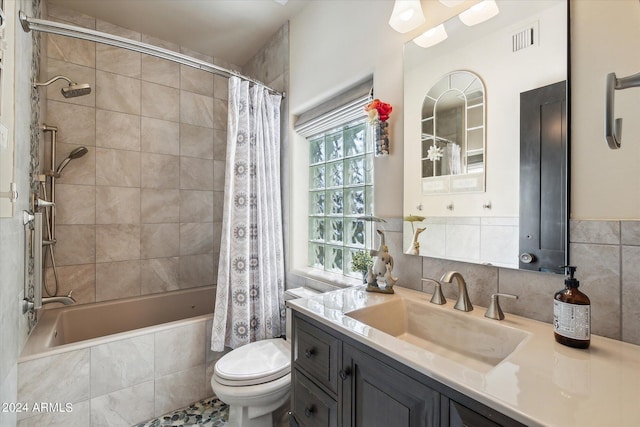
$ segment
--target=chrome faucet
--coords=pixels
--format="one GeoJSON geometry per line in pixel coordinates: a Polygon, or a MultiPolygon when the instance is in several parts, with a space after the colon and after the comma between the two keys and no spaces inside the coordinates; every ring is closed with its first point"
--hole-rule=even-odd
{"type": "Polygon", "coordinates": [[[458,272],[454,271],[451,271],[444,274],[440,280],[447,283],[452,283],[453,278],[456,278],[458,283],[458,297],[456,302],[454,306],[455,309],[463,311],[468,312],[473,310],[473,306],[468,295],[466,283],[462,275],[458,272]]]}
{"type": "Polygon", "coordinates": [[[61,303],[65,305],[70,305],[76,303],[76,300],[71,296],[72,292],[71,290],[66,296],[62,296],[44,297],[42,299],[42,305],[53,303],[61,303]]]}

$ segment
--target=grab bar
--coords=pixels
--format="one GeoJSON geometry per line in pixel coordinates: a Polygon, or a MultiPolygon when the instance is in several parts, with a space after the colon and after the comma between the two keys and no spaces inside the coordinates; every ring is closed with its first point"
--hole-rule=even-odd
{"type": "Polygon", "coordinates": [[[41,212],[32,213],[25,211],[24,214],[25,236],[25,293],[23,303],[23,313],[29,312],[42,308],[43,267],[43,245],[42,230],[43,220],[41,212]],[[30,261],[33,261],[33,282],[29,281],[30,261]]]}
{"type": "Polygon", "coordinates": [[[635,87],[640,87],[640,72],[633,75],[622,78],[617,78],[615,73],[609,73],[606,78],[605,114],[605,139],[610,149],[616,149],[620,148],[621,144],[622,122],[621,118],[614,119],[614,96],[615,90],[620,90],[635,87]]]}

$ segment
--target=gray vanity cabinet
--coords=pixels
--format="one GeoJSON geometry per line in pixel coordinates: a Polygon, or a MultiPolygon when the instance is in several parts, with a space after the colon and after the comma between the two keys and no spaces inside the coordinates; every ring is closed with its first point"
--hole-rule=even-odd
{"type": "Polygon", "coordinates": [[[342,426],[347,427],[439,427],[440,394],[416,380],[396,370],[348,344],[343,344],[343,363],[340,376],[344,378],[342,389],[342,426]]]}
{"type": "Polygon", "coordinates": [[[399,362],[299,313],[293,311],[292,354],[291,427],[522,427],[523,425],[416,371],[399,362]]]}

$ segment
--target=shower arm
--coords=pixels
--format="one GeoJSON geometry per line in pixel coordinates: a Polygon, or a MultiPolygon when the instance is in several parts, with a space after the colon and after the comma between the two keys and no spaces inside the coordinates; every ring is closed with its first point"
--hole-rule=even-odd
{"type": "Polygon", "coordinates": [[[620,90],[635,87],[640,87],[640,72],[633,75],[622,78],[617,78],[615,73],[609,73],[606,78],[605,117],[605,139],[610,149],[617,149],[621,147],[622,118],[615,118],[614,111],[614,102],[615,90],[620,90]]]}
{"type": "Polygon", "coordinates": [[[122,48],[164,59],[222,76],[227,77],[235,76],[251,83],[262,86],[270,92],[285,97],[285,93],[277,91],[254,79],[250,78],[235,71],[182,54],[149,44],[106,33],[80,27],[56,22],[27,17],[25,13],[20,10],[19,17],[22,28],[26,33],[32,30],[76,38],[122,48]]]}
{"type": "Polygon", "coordinates": [[[77,84],[74,82],[66,77],[61,75],[57,75],[48,80],[48,81],[40,83],[41,82],[34,82],[33,86],[36,87],[43,86],[47,86],[58,80],[62,79],[67,81],[70,84],[77,84]]]}

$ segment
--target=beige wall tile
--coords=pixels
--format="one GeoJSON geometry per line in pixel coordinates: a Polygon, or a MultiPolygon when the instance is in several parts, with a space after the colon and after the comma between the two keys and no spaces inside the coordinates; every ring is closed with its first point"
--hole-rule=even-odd
{"type": "Polygon", "coordinates": [[[636,246],[622,246],[622,339],[633,344],[640,345],[640,329],[638,326],[640,323],[640,247],[636,246]]]}
{"type": "Polygon", "coordinates": [[[156,412],[155,416],[159,416],[175,409],[186,406],[193,402],[205,398],[205,364],[179,372],[170,374],[155,380],[155,408],[156,412]]]}
{"type": "Polygon", "coordinates": [[[102,148],[96,148],[96,185],[103,186],[140,187],[140,152],[102,148]]]}
{"type": "Polygon", "coordinates": [[[141,111],[141,80],[97,70],[96,73],[96,107],[107,110],[139,115],[141,111]]]}
{"type": "Polygon", "coordinates": [[[141,258],[145,259],[177,256],[180,255],[180,246],[179,242],[180,236],[180,226],[176,223],[170,223],[168,224],[146,224],[142,225],[140,238],[141,258]]]}
{"type": "Polygon", "coordinates": [[[95,187],[86,185],[78,185],[56,184],[56,224],[95,224],[95,187]]]}
{"type": "Polygon", "coordinates": [[[175,88],[179,88],[180,84],[180,65],[170,61],[146,55],[142,55],[142,80],[145,81],[175,88]]]}
{"type": "Polygon", "coordinates": [[[154,417],[154,381],[149,381],[91,399],[91,427],[129,427],[136,424],[154,417]]]}
{"type": "MultiPolygon", "coordinates": [[[[89,145],[87,154],[82,157],[73,160],[63,170],[60,177],[56,179],[56,184],[74,184],[87,185],[91,186],[95,185],[95,149],[89,145]]],[[[81,146],[58,143],[56,147],[56,168],[72,151],[81,146]]]]}
{"type": "Polygon", "coordinates": [[[43,426],[52,427],[85,427],[90,425],[90,415],[89,400],[84,400],[84,401],[73,403],[71,412],[52,412],[42,413],[22,420],[18,423],[18,427],[39,427],[43,426]]]}
{"type": "Polygon", "coordinates": [[[179,284],[179,257],[173,257],[171,258],[160,258],[144,260],[141,263],[141,282],[142,294],[149,294],[180,289],[179,284]]]}
{"type": "Polygon", "coordinates": [[[91,225],[61,225],[56,228],[56,235],[57,241],[55,249],[56,264],[59,266],[95,263],[95,226],[91,225]]]}
{"type": "Polygon", "coordinates": [[[214,160],[213,173],[214,171],[213,184],[213,191],[225,191],[225,161],[214,160]]]}
{"type": "Polygon", "coordinates": [[[141,286],[140,263],[139,259],[134,261],[124,261],[109,263],[102,263],[96,264],[96,301],[103,301],[113,299],[122,298],[140,295],[141,286]]]}
{"type": "Polygon", "coordinates": [[[213,208],[214,206],[213,214],[213,221],[218,222],[222,221],[223,217],[224,203],[224,199],[225,193],[220,191],[214,191],[213,196],[213,208]]]}
{"type": "Polygon", "coordinates": [[[580,282],[580,290],[590,298],[591,304],[591,330],[593,334],[601,335],[620,340],[621,332],[621,305],[620,297],[621,293],[620,274],[620,245],[606,245],[571,243],[570,248],[570,256],[571,264],[577,266],[576,277],[580,282]]]}
{"type": "Polygon", "coordinates": [[[214,159],[214,129],[198,126],[190,125],[182,123],[180,126],[180,155],[205,159],[214,159]]]}
{"type": "Polygon", "coordinates": [[[216,279],[214,276],[214,260],[213,254],[202,254],[204,255],[181,256],[180,259],[180,270],[179,274],[180,282],[180,289],[211,285],[215,283],[216,279]]]}
{"type": "Polygon", "coordinates": [[[42,94],[46,93],[46,99],[49,100],[64,102],[77,105],[92,106],[96,106],[96,80],[95,69],[57,60],[51,58],[48,60],[47,71],[50,76],[62,75],[66,76],[79,84],[87,83],[91,85],[92,89],[91,93],[87,95],[71,98],[65,98],[61,93],[61,89],[70,85],[64,80],[59,80],[40,90],[42,94]]]}
{"type": "Polygon", "coordinates": [[[180,125],[175,122],[168,121],[145,117],[142,117],[141,147],[142,151],[158,154],[176,155],[180,155],[180,125]]]}
{"type": "Polygon", "coordinates": [[[200,191],[182,190],[180,193],[180,222],[213,222],[213,192],[209,191],[200,191]]]}
{"type": "MultiPolygon", "coordinates": [[[[423,258],[423,277],[432,278],[439,280],[443,274],[449,271],[456,271],[460,272],[466,281],[469,295],[473,304],[485,307],[490,303],[490,294],[497,292],[498,286],[498,269],[493,267],[432,258],[423,258]]],[[[458,286],[455,278],[452,284],[442,283],[442,289],[446,299],[455,301],[458,294],[458,286]]]]}
{"type": "Polygon", "coordinates": [[[219,99],[228,100],[228,85],[229,79],[225,77],[221,76],[214,75],[214,97],[219,99]]]}
{"type": "Polygon", "coordinates": [[[95,346],[91,348],[91,397],[96,397],[152,380],[154,373],[154,364],[153,359],[155,345],[153,335],[148,334],[140,336],[95,346]]]}
{"type": "Polygon", "coordinates": [[[152,188],[175,189],[179,188],[179,170],[180,166],[179,157],[174,156],[146,153],[142,153],[142,187],[147,188],[152,188]]]}
{"type": "Polygon", "coordinates": [[[141,223],[159,223],[178,222],[180,213],[180,191],[176,190],[172,190],[142,189],[141,202],[141,223]]]}
{"type": "Polygon", "coordinates": [[[96,224],[136,224],[140,223],[140,188],[108,187],[100,186],[96,188],[96,224]]]}
{"type": "Polygon", "coordinates": [[[140,78],[141,74],[141,54],[133,51],[101,44],[96,44],[96,69],[134,78],[140,78]]]}
{"type": "Polygon", "coordinates": [[[155,377],[158,378],[168,374],[183,371],[190,368],[203,365],[205,360],[204,344],[206,339],[205,322],[198,322],[189,325],[172,328],[155,333],[155,377]]]}
{"type": "Polygon", "coordinates": [[[612,244],[620,244],[620,221],[593,221],[589,220],[585,221],[581,220],[572,220],[570,223],[570,236],[571,242],[576,243],[612,244]]]}
{"type": "MultiPolygon", "coordinates": [[[[73,403],[88,399],[90,390],[89,381],[90,358],[88,349],[63,353],[18,364],[18,402],[43,402],[56,401],[73,403]],[[52,390],[55,390],[55,399],[52,398],[52,390]]],[[[20,414],[17,418],[26,418],[20,414]]]]}
{"type": "Polygon", "coordinates": [[[213,252],[213,232],[212,223],[180,223],[180,255],[187,255],[208,254],[213,252]]]}
{"type": "Polygon", "coordinates": [[[141,35],[140,33],[130,29],[115,25],[111,23],[97,19],[96,24],[96,30],[104,32],[113,35],[126,38],[137,41],[141,41],[141,35]]]}
{"type": "Polygon", "coordinates": [[[86,15],[72,9],[54,4],[47,4],[47,13],[50,18],[55,21],[63,21],[86,28],[92,29],[96,29],[96,20],[93,16],[86,15]]]}
{"type": "Polygon", "coordinates": [[[175,122],[179,121],[180,113],[179,91],[178,89],[147,82],[142,82],[142,116],[156,118],[175,122]]]}
{"type": "Polygon", "coordinates": [[[213,128],[214,122],[213,113],[214,107],[213,98],[185,91],[180,91],[180,122],[193,125],[213,128]]]}
{"type": "Polygon", "coordinates": [[[139,116],[111,111],[98,109],[96,111],[96,146],[101,147],[125,150],[140,151],[141,128],[139,116]]]}
{"type": "Polygon", "coordinates": [[[100,263],[116,261],[135,260],[140,259],[141,247],[141,234],[140,225],[134,224],[116,224],[112,225],[96,225],[96,262],[100,263]]]}
{"type": "Polygon", "coordinates": [[[180,52],[184,54],[208,63],[214,63],[214,58],[212,57],[190,49],[185,47],[180,47],[180,52]]]}
{"type": "Polygon", "coordinates": [[[180,83],[181,81],[180,89],[210,97],[214,97],[214,87],[213,74],[206,71],[201,70],[185,65],[180,65],[180,83]]]}
{"type": "Polygon", "coordinates": [[[218,130],[227,130],[228,110],[228,101],[219,99],[214,99],[213,127],[218,130]]]}
{"type": "Polygon", "coordinates": [[[640,246],[640,221],[621,221],[621,237],[623,245],[629,245],[640,246]]]}
{"type": "Polygon", "coordinates": [[[95,67],[96,59],[96,43],[75,38],[51,34],[47,34],[47,57],[88,67],[95,67]]]}
{"type": "Polygon", "coordinates": [[[499,292],[516,295],[520,298],[516,300],[504,298],[500,299],[500,305],[505,313],[511,313],[522,316],[549,323],[553,322],[553,295],[558,291],[564,288],[564,276],[557,274],[523,271],[509,269],[499,269],[499,292]]]}
{"type": "Polygon", "coordinates": [[[180,157],[180,188],[190,190],[213,190],[213,160],[201,159],[185,157],[180,157]]]}
{"type": "MultiPolygon", "coordinates": [[[[95,302],[95,263],[87,264],[64,266],[57,266],[58,282],[58,295],[67,295],[70,291],[74,291],[72,295],[78,304],[90,303],[95,302]]],[[[47,268],[45,274],[47,286],[53,291],[54,287],[54,276],[52,268],[47,268]]],[[[54,305],[49,308],[58,308],[54,305]]]]}
{"type": "Polygon", "coordinates": [[[214,140],[213,157],[215,160],[219,160],[226,161],[227,134],[226,130],[214,129],[214,140]]]}
{"type": "MultiPolygon", "coordinates": [[[[47,117],[46,124],[57,127],[58,128],[57,139],[57,143],[62,143],[89,146],[95,146],[95,130],[96,126],[95,117],[95,109],[92,107],[51,100],[47,100],[47,117]]],[[[50,135],[45,135],[44,139],[50,142],[50,135]]]]}

